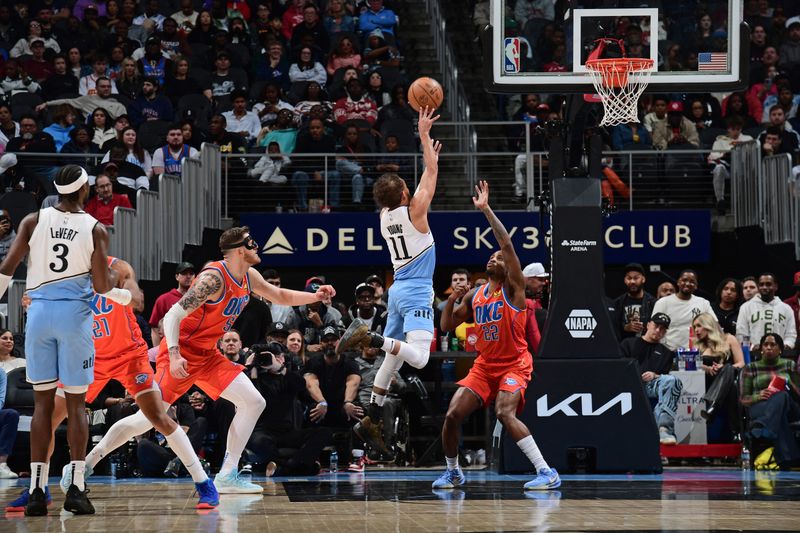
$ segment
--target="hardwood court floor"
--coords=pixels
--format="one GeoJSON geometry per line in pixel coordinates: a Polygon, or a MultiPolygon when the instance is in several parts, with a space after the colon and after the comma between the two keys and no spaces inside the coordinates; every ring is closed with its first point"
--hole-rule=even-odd
{"type": "MultiPolygon", "coordinates": [[[[288,531],[348,533],[372,531],[380,532],[581,531],[800,531],[800,473],[747,472],[730,469],[669,469],[662,475],[564,476],[560,490],[525,495],[521,489],[526,477],[501,475],[485,471],[467,472],[468,483],[460,489],[433,493],[429,486],[439,471],[369,471],[365,474],[322,475],[314,478],[254,478],[265,487],[265,496],[222,496],[219,509],[201,512],[194,509],[193,485],[187,480],[142,479],[117,481],[106,477],[91,477],[91,497],[98,513],[93,516],[75,516],[60,509],[63,499],[53,476],[50,487],[54,498],[49,517],[30,518],[8,512],[0,520],[0,532],[24,532],[57,531],[79,532],[114,531],[201,532],[288,531]]],[[[0,483],[0,498],[4,503],[14,498],[28,480],[0,483]]]]}

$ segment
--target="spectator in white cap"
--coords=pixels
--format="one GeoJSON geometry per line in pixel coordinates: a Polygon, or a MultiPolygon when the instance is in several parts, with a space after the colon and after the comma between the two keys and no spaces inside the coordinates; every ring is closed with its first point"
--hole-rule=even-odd
{"type": "Polygon", "coordinates": [[[544,289],[549,280],[549,273],[546,272],[543,265],[537,262],[529,264],[523,269],[526,285],[526,307],[527,311],[526,324],[526,339],[530,353],[537,354],[541,340],[541,331],[538,320],[544,321],[546,316],[541,301],[544,289]],[[537,317],[537,310],[539,310],[539,317],[537,317]]]}
{"type": "Polygon", "coordinates": [[[5,153],[0,158],[0,175],[2,178],[3,190],[14,187],[16,185],[15,172],[6,172],[10,169],[16,166],[18,162],[16,154],[12,153],[5,153]]]}

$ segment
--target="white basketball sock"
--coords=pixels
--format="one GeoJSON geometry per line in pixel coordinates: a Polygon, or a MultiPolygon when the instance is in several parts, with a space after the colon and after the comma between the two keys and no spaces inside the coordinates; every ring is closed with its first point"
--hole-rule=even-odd
{"type": "Polygon", "coordinates": [[[187,435],[181,427],[177,427],[175,431],[169,435],[165,435],[166,440],[172,450],[181,461],[191,476],[195,483],[201,483],[209,479],[192,447],[187,435]]]}
{"type": "Polygon", "coordinates": [[[70,461],[70,468],[72,472],[72,483],[81,491],[85,491],[85,461],[70,461]]]}
{"type": "Polygon", "coordinates": [[[33,493],[35,488],[40,488],[44,491],[47,485],[49,474],[49,463],[35,462],[31,462],[31,480],[29,489],[29,493],[33,493]]]}
{"type": "Polygon", "coordinates": [[[218,475],[224,477],[237,470],[240,457],[252,433],[254,427],[261,413],[266,406],[266,402],[250,380],[243,374],[239,374],[222,393],[221,397],[233,403],[236,407],[236,412],[228,431],[226,452],[224,461],[218,475]]]}
{"type": "Polygon", "coordinates": [[[448,470],[454,470],[458,468],[458,456],[452,458],[450,457],[445,457],[446,461],[446,466],[448,470]]]}
{"type": "Polygon", "coordinates": [[[549,468],[532,436],[528,435],[516,443],[523,453],[525,454],[535,467],[537,473],[549,468]]]}

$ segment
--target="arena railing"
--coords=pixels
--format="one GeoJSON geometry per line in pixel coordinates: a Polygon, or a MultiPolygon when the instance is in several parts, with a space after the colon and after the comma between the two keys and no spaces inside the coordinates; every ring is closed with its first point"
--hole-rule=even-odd
{"type": "Polygon", "coordinates": [[[790,154],[779,154],[771,156],[764,157],[762,164],[763,190],[761,210],[763,214],[763,229],[766,244],[777,244],[787,242],[795,242],[796,232],[792,225],[792,204],[795,199],[789,190],[792,173],[792,159],[790,154]]]}
{"type": "Polygon", "coordinates": [[[8,319],[6,327],[14,333],[19,333],[24,331],[25,320],[25,316],[22,304],[22,299],[25,289],[25,280],[12,280],[9,286],[7,301],[8,319]]]}
{"type": "Polygon", "coordinates": [[[731,153],[731,194],[732,210],[734,217],[734,223],[736,227],[753,226],[761,226],[763,217],[761,209],[763,190],[762,169],[760,147],[757,141],[749,141],[735,145],[731,153]]]}

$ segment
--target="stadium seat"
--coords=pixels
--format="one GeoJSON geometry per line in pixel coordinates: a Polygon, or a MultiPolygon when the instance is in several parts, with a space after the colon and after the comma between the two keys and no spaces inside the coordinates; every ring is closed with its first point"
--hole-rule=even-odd
{"type": "Polygon", "coordinates": [[[12,110],[19,108],[28,108],[35,109],[39,104],[43,103],[43,99],[37,94],[25,92],[19,92],[11,96],[11,104],[12,110]]]}
{"type": "Polygon", "coordinates": [[[166,137],[169,127],[169,123],[161,120],[147,121],[142,123],[139,128],[137,137],[140,143],[145,150],[152,152],[166,143],[166,137]]]}
{"type": "Polygon", "coordinates": [[[7,383],[6,400],[4,408],[14,409],[21,414],[30,415],[33,413],[34,403],[34,393],[32,384],[26,382],[26,369],[24,367],[14,369],[7,374],[7,383]]]}
{"type": "Polygon", "coordinates": [[[416,152],[417,140],[414,133],[414,128],[413,124],[406,120],[402,119],[392,119],[384,122],[381,126],[380,131],[383,138],[389,135],[397,136],[401,152],[416,152]]]}
{"type": "Polygon", "coordinates": [[[704,128],[700,133],[700,137],[701,147],[710,149],[712,147],[715,140],[717,136],[726,134],[726,130],[721,128],[704,128]]]}
{"type": "Polygon", "coordinates": [[[177,101],[177,107],[176,118],[181,119],[192,118],[199,127],[206,128],[210,119],[213,109],[211,101],[205,96],[201,94],[185,94],[177,101]]]}

